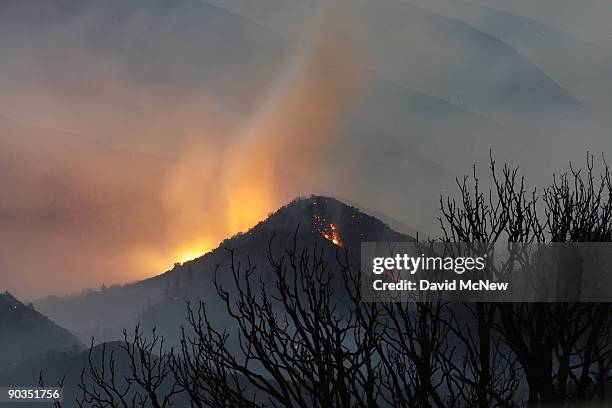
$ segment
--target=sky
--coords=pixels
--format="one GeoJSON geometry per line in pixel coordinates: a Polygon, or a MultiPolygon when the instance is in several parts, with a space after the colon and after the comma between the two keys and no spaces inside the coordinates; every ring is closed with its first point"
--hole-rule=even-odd
{"type": "Polygon", "coordinates": [[[572,2],[483,2],[379,0],[329,3],[268,0],[255,3],[241,0],[179,1],[50,1],[36,8],[15,0],[0,4],[0,206],[0,288],[27,300],[148,278],[215,248],[223,239],[251,227],[275,209],[299,195],[328,193],[435,236],[438,197],[454,192],[454,180],[478,164],[485,168],[491,150],[499,160],[519,164],[534,185],[550,180],[553,172],[565,169],[569,160],[581,162],[587,151],[610,151],[607,114],[612,107],[612,52],[604,2],[592,0],[578,11],[572,2]]]}

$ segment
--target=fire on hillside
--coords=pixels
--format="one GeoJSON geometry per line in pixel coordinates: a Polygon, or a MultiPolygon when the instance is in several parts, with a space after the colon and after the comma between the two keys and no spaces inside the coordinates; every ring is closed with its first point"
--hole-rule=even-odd
{"type": "Polygon", "coordinates": [[[343,246],[341,238],[339,233],[335,224],[329,222],[318,214],[313,214],[313,224],[315,231],[319,233],[326,239],[339,247],[343,246]]]}

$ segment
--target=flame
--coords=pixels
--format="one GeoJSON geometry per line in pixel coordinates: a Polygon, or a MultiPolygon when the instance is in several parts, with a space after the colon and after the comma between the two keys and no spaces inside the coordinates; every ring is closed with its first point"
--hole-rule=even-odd
{"type": "Polygon", "coordinates": [[[338,232],[334,224],[329,224],[331,231],[329,232],[324,233],[324,237],[336,245],[342,247],[342,243],[338,232]]]}
{"type": "Polygon", "coordinates": [[[323,237],[337,246],[342,247],[343,245],[340,235],[335,224],[333,223],[329,223],[322,217],[318,214],[313,214],[314,223],[314,227],[316,232],[320,233],[323,237]]]}

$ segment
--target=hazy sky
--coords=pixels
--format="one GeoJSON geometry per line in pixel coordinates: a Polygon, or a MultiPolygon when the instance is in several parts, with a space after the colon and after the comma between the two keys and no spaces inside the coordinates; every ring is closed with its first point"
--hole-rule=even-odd
{"type": "Polygon", "coordinates": [[[332,194],[386,214],[414,228],[435,234],[438,194],[452,192],[455,177],[470,171],[471,163],[485,163],[491,147],[498,158],[520,164],[535,184],[546,180],[568,160],[582,160],[586,150],[610,151],[608,113],[612,107],[610,39],[604,2],[592,1],[579,11],[571,2],[491,2],[486,9],[474,3],[449,1],[415,2],[392,0],[337,2],[264,0],[256,2],[237,0],[171,0],[47,1],[43,5],[13,0],[0,4],[0,240],[0,286],[26,298],[132,281],[161,273],[175,262],[193,258],[217,246],[223,238],[245,229],[296,195],[315,193],[332,194]]]}

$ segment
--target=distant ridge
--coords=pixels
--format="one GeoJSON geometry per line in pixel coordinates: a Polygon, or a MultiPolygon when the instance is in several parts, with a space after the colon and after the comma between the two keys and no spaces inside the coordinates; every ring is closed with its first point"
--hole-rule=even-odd
{"type": "Polygon", "coordinates": [[[49,351],[64,351],[82,348],[82,344],[75,336],[35,310],[30,306],[25,305],[9,293],[0,294],[0,366],[9,366],[24,359],[40,355],[49,351]]]}

